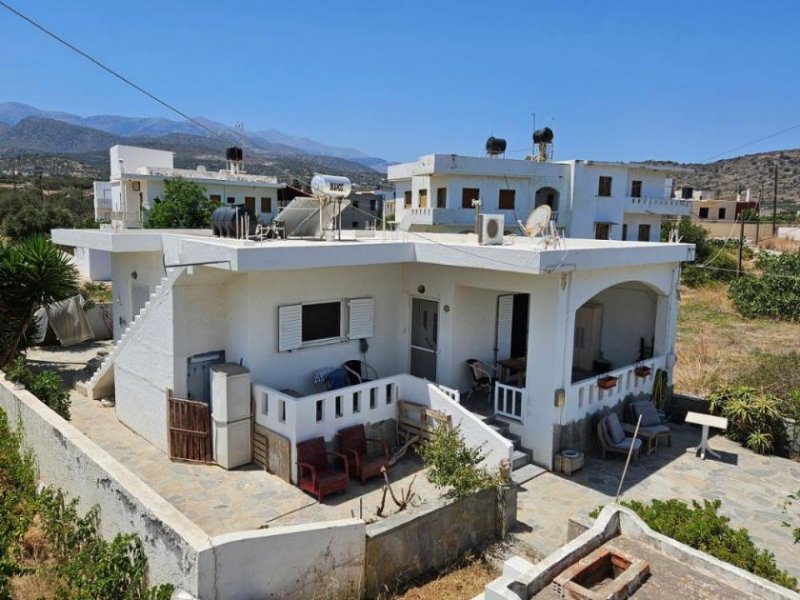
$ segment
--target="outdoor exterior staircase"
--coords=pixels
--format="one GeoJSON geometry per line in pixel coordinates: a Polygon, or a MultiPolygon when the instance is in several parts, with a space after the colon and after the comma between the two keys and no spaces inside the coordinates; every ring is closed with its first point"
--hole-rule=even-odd
{"type": "Polygon", "coordinates": [[[522,446],[520,436],[511,432],[509,424],[505,421],[494,417],[489,417],[483,421],[488,427],[494,430],[502,436],[511,441],[513,445],[512,462],[512,480],[518,484],[521,484],[545,472],[542,468],[532,464],[532,451],[522,446]]]}
{"type": "Polygon", "coordinates": [[[171,268],[166,275],[154,289],[145,305],[134,319],[125,329],[119,339],[114,342],[111,350],[88,380],[76,384],[77,390],[91,399],[97,399],[110,394],[113,387],[113,366],[116,358],[121,350],[134,335],[147,314],[148,309],[157,298],[171,288],[172,284],[183,272],[185,268],[171,268]]]}

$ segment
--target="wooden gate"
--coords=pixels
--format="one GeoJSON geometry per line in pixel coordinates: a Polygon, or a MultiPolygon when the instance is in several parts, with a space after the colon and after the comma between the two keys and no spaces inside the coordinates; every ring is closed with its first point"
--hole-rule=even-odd
{"type": "Polygon", "coordinates": [[[209,404],[202,402],[176,398],[168,396],[168,436],[170,459],[192,462],[213,463],[211,421],[209,404]]]}

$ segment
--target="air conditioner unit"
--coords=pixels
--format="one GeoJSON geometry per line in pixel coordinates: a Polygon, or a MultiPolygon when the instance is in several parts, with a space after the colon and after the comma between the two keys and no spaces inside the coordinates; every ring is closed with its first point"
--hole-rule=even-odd
{"type": "Polygon", "coordinates": [[[503,244],[504,238],[504,215],[500,214],[481,214],[479,225],[479,244],[484,245],[499,245],[503,244]]]}

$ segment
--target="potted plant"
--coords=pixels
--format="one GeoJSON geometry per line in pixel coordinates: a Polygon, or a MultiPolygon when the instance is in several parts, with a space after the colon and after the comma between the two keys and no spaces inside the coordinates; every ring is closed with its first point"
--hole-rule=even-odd
{"type": "Polygon", "coordinates": [[[611,389],[615,387],[618,381],[618,377],[608,376],[602,376],[597,381],[598,386],[602,389],[611,389]]]}
{"type": "Polygon", "coordinates": [[[634,372],[637,377],[643,378],[648,376],[652,371],[651,367],[642,363],[640,363],[635,365],[634,372]]]}

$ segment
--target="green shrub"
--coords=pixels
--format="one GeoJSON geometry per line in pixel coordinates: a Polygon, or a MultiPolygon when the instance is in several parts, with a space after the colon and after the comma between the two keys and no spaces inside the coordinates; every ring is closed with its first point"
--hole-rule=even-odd
{"type": "Polygon", "coordinates": [[[787,431],[781,410],[781,400],[773,395],[748,386],[723,386],[708,397],[710,413],[728,418],[729,425],[725,435],[731,439],[740,443],[760,454],[776,453],[785,454],[787,446],[787,431]]]}
{"type": "Polygon", "coordinates": [[[422,458],[428,468],[427,478],[439,488],[448,488],[443,495],[448,498],[463,498],[483,489],[497,485],[500,481],[500,476],[479,465],[484,461],[485,457],[482,447],[471,448],[466,446],[459,427],[438,426],[434,431],[431,440],[423,447],[422,458]]]}
{"type": "Polygon", "coordinates": [[[720,500],[698,502],[693,500],[691,507],[684,502],[676,499],[664,500],[652,499],[649,504],[636,501],[626,501],[621,503],[632,510],[651,528],[655,531],[789,589],[797,591],[798,581],[785,571],[777,567],[773,554],[766,550],[757,548],[746,529],[736,529],[730,526],[728,518],[719,514],[720,500]]]}
{"type": "MultiPolygon", "coordinates": [[[[685,264],[682,270],[682,282],[690,287],[700,287],[715,281],[729,281],[735,278],[738,261],[734,255],[739,251],[735,242],[708,239],[708,232],[702,227],[693,223],[687,219],[683,219],[678,222],[678,234],[682,243],[690,243],[695,244],[695,259],[694,263],[685,264]]],[[[665,225],[662,229],[662,241],[668,241],[671,227],[665,225]]]]}
{"type": "Polygon", "coordinates": [[[56,372],[47,370],[36,372],[31,371],[25,363],[24,357],[19,356],[7,372],[7,377],[10,381],[23,385],[36,397],[66,420],[70,420],[70,408],[71,402],[68,391],[64,389],[61,378],[56,372]]]}
{"type": "Polygon", "coordinates": [[[756,267],[762,271],[761,277],[747,276],[741,277],[732,282],[729,288],[729,296],[738,312],[748,318],[763,317],[796,322],[800,321],[800,253],[775,255],[761,253],[757,258],[756,267]]]}
{"type": "Polygon", "coordinates": [[[756,350],[751,356],[748,369],[736,379],[736,384],[755,388],[782,398],[788,398],[793,391],[800,390],[800,352],[794,351],[784,354],[775,354],[756,350]]]}

